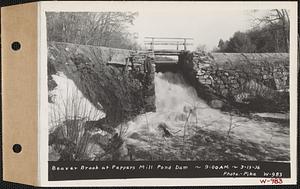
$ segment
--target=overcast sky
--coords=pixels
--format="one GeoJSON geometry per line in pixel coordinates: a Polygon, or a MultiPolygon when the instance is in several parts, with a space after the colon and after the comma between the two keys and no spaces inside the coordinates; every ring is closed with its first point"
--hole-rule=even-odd
{"type": "Polygon", "coordinates": [[[185,11],[187,10],[177,11],[155,10],[139,11],[139,15],[134,22],[134,25],[129,28],[130,32],[138,32],[138,40],[140,44],[143,44],[145,36],[164,37],[190,37],[194,39],[194,46],[189,48],[191,49],[195,48],[199,44],[206,44],[209,50],[210,50],[218,45],[219,39],[227,40],[237,31],[245,31],[250,28],[252,24],[251,19],[251,11],[239,10],[219,10],[215,11],[211,10],[203,10],[185,11]]]}

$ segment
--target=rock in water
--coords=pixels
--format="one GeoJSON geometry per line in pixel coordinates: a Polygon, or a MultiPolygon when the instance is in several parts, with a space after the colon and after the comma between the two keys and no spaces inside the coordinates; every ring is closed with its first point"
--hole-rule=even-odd
{"type": "Polygon", "coordinates": [[[215,100],[210,101],[210,106],[213,108],[217,109],[221,109],[223,107],[224,103],[220,100],[215,99],[215,100]]]}
{"type": "Polygon", "coordinates": [[[168,129],[168,126],[164,123],[160,123],[158,126],[159,129],[163,132],[162,136],[168,138],[173,136],[168,129]]]}

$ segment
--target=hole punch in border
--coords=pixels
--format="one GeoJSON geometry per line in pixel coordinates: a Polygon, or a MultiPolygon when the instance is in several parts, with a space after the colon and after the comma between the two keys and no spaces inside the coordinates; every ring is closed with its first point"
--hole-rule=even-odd
{"type": "Polygon", "coordinates": [[[12,148],[14,153],[20,153],[22,150],[22,146],[19,144],[14,144],[12,148]]]}
{"type": "Polygon", "coordinates": [[[21,48],[21,43],[17,41],[13,42],[11,45],[11,49],[15,51],[19,51],[21,48]]]}

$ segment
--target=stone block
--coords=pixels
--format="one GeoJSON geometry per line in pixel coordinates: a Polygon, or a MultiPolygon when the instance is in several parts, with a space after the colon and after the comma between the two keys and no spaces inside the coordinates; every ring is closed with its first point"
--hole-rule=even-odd
{"type": "Polygon", "coordinates": [[[242,84],[243,84],[247,81],[243,78],[239,78],[238,81],[242,84]]]}
{"type": "Polygon", "coordinates": [[[239,88],[239,84],[233,84],[232,87],[235,88],[239,88]]]}
{"type": "Polygon", "coordinates": [[[231,84],[236,84],[237,82],[237,80],[235,79],[233,79],[231,80],[230,81],[231,84]]]}
{"type": "Polygon", "coordinates": [[[211,85],[212,83],[212,81],[208,79],[206,79],[205,82],[205,84],[211,85]]]}
{"type": "Polygon", "coordinates": [[[224,103],[220,100],[215,99],[215,100],[210,101],[209,105],[213,108],[217,109],[221,109],[224,105],[224,103]]]}
{"type": "Polygon", "coordinates": [[[203,84],[204,84],[206,80],[204,78],[200,77],[199,76],[198,81],[203,84]]]}
{"type": "Polygon", "coordinates": [[[225,89],[221,90],[221,92],[222,96],[226,97],[227,96],[229,91],[227,90],[229,89],[225,89]]]}

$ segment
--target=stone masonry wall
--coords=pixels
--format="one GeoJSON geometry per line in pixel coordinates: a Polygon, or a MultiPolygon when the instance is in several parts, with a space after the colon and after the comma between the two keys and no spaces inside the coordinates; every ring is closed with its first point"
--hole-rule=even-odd
{"type": "Polygon", "coordinates": [[[179,57],[179,63],[182,69],[184,75],[192,84],[197,89],[198,95],[208,101],[213,106],[217,106],[220,108],[226,106],[233,106],[246,111],[269,111],[273,112],[288,111],[289,107],[289,55],[286,53],[214,53],[211,54],[202,52],[184,52],[179,57]],[[215,105],[216,99],[220,102],[215,105]]]}
{"type": "Polygon", "coordinates": [[[125,59],[130,55],[130,51],[119,49],[112,49],[104,47],[89,46],[64,43],[58,43],[54,42],[48,44],[48,88],[50,89],[56,86],[51,79],[51,75],[62,71],[69,79],[73,80],[75,84],[83,94],[96,108],[103,109],[106,114],[105,122],[112,126],[116,126],[122,122],[127,121],[142,113],[150,111],[155,111],[154,69],[149,71],[138,69],[133,69],[131,70],[124,66],[119,67],[112,65],[107,65],[108,61],[125,62],[125,59]]]}

